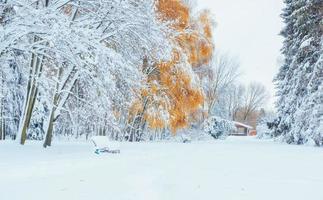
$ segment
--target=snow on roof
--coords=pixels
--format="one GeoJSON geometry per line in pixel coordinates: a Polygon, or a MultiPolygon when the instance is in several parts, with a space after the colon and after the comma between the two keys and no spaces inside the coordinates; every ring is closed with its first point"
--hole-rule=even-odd
{"type": "Polygon", "coordinates": [[[236,126],[240,126],[248,129],[253,129],[253,127],[242,123],[241,122],[233,121],[233,122],[236,126]]]}

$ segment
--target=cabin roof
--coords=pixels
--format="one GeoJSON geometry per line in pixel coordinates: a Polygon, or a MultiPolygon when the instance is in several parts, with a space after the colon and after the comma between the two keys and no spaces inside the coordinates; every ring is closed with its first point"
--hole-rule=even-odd
{"type": "Polygon", "coordinates": [[[234,122],[235,126],[238,126],[243,127],[249,129],[253,129],[253,127],[242,123],[240,122],[234,121],[233,124],[234,122]]]}

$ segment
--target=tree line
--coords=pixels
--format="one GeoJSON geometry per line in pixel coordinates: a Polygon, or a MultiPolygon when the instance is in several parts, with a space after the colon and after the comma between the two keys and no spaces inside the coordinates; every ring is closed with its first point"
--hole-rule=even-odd
{"type": "Polygon", "coordinates": [[[43,147],[51,146],[53,137],[87,138],[93,135],[107,135],[114,140],[139,141],[174,135],[178,130],[194,126],[198,128],[209,115],[220,115],[224,118],[234,120],[242,115],[241,119],[245,120],[263,104],[264,96],[264,88],[258,84],[251,85],[246,89],[233,84],[238,76],[238,64],[235,60],[217,53],[215,49],[213,30],[216,25],[209,10],[196,10],[194,0],[109,0],[105,1],[87,0],[0,0],[0,84],[0,139],[10,138],[16,139],[23,145],[28,139],[43,140],[43,147]]]}

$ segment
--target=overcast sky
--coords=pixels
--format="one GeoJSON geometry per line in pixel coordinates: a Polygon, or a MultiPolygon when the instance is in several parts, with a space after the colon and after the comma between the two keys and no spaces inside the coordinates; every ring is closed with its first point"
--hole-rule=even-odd
{"type": "Polygon", "coordinates": [[[259,82],[263,83],[267,88],[271,96],[268,107],[273,107],[274,97],[274,85],[272,84],[272,80],[278,70],[278,66],[277,61],[280,56],[280,50],[282,46],[282,38],[278,35],[283,26],[282,20],[279,16],[283,7],[283,0],[197,0],[200,7],[210,9],[215,17],[217,24],[215,31],[215,41],[216,47],[222,51],[227,51],[240,59],[242,73],[241,80],[242,83],[259,82]]]}

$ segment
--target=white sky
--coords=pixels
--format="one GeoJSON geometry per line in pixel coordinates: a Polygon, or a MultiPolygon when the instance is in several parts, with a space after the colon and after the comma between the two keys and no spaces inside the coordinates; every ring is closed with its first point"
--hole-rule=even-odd
{"type": "Polygon", "coordinates": [[[234,55],[238,58],[241,64],[241,72],[242,70],[241,82],[247,84],[251,82],[260,82],[266,86],[271,96],[268,106],[269,108],[273,107],[274,97],[274,85],[272,84],[272,80],[278,70],[278,66],[277,61],[280,56],[280,50],[282,46],[282,38],[278,35],[283,26],[280,16],[283,6],[283,0],[197,0],[200,7],[210,9],[215,17],[217,25],[215,32],[215,40],[216,48],[234,55]]]}

